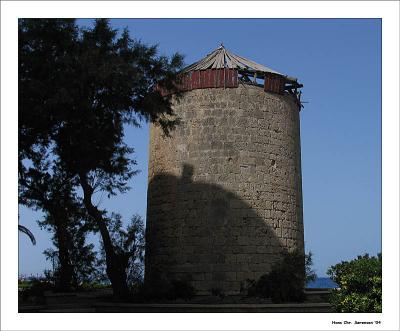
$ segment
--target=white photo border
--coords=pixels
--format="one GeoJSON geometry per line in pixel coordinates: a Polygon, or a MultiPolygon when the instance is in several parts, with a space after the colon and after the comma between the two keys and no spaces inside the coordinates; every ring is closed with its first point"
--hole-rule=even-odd
{"type": "Polygon", "coordinates": [[[343,320],[381,321],[381,324],[361,326],[363,330],[394,330],[399,328],[399,173],[399,1],[343,1],[331,2],[309,1],[215,1],[209,2],[181,1],[21,1],[17,2],[1,2],[1,318],[1,330],[152,330],[158,329],[171,330],[319,330],[360,329],[360,325],[332,325],[333,320],[343,320]],[[118,314],[55,313],[51,314],[19,314],[17,292],[18,259],[16,222],[18,218],[17,183],[17,141],[18,77],[17,46],[18,38],[17,19],[22,18],[61,17],[92,18],[96,17],[119,18],[332,18],[382,18],[382,234],[383,264],[383,314],[327,314],[323,313],[291,314],[284,313],[198,314],[154,314],[150,313],[118,314]]]}

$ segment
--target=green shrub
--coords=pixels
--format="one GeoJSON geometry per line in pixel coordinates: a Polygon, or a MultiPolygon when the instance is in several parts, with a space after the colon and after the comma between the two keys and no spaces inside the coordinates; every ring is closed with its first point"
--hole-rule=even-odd
{"type": "Polygon", "coordinates": [[[272,301],[276,303],[291,302],[301,302],[305,300],[305,296],[304,289],[306,281],[315,278],[315,275],[311,268],[312,262],[312,254],[310,253],[306,255],[298,251],[292,252],[285,252],[281,261],[273,265],[270,273],[262,275],[257,281],[248,280],[247,292],[249,296],[256,296],[264,298],[271,298],[272,301]]]}
{"type": "Polygon", "coordinates": [[[359,256],[355,260],[345,261],[330,267],[327,273],[333,281],[337,283],[339,287],[332,292],[331,299],[331,303],[336,312],[356,312],[360,313],[375,312],[382,312],[382,264],[381,253],[376,257],[371,257],[367,254],[359,256]]]}

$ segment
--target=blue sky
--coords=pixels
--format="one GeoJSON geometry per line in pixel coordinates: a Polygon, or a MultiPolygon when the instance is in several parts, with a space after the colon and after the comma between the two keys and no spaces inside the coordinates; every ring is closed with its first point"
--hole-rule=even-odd
{"type": "MultiPolygon", "coordinates": [[[[185,62],[189,64],[201,58],[223,43],[227,49],[285,74],[297,77],[303,85],[303,100],[308,102],[301,112],[301,134],[305,239],[306,250],[314,253],[314,266],[319,276],[324,276],[329,266],[364,253],[376,254],[381,251],[381,21],[376,19],[169,19],[120,19],[111,21],[114,27],[120,29],[128,27],[132,36],[147,44],[158,44],[160,53],[166,55],[179,52],[185,55],[185,62]]],[[[126,219],[136,212],[145,217],[148,155],[148,125],[144,124],[141,129],[126,128],[126,141],[135,148],[135,156],[140,174],[131,181],[132,190],[128,193],[109,200],[99,196],[100,206],[122,214],[126,219]]],[[[42,215],[20,207],[20,223],[31,228],[37,239],[37,245],[33,247],[25,236],[20,235],[19,274],[41,273],[44,268],[50,266],[42,254],[43,250],[51,246],[49,234],[39,229],[34,221],[42,215]]],[[[92,20],[78,20],[79,24],[89,26],[92,20]]],[[[90,240],[99,241],[93,235],[90,240]]]]}

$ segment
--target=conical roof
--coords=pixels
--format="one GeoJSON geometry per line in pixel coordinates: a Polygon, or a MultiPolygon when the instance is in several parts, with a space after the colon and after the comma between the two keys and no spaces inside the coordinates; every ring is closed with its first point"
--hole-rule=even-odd
{"type": "Polygon", "coordinates": [[[204,58],[184,68],[183,72],[187,72],[191,71],[211,69],[219,69],[228,68],[233,69],[244,70],[250,72],[255,72],[272,73],[284,76],[284,75],[263,65],[262,65],[226,50],[222,43],[219,47],[209,54],[204,58]]]}
{"type": "Polygon", "coordinates": [[[261,86],[260,80],[264,79],[264,91],[282,94],[286,91],[293,94],[297,93],[297,89],[304,86],[298,83],[296,78],[287,76],[265,66],[230,52],[222,45],[202,59],[184,68],[180,73],[174,89],[168,90],[159,85],[158,88],[164,96],[178,91],[190,91],[195,89],[216,88],[237,88],[240,84],[251,84],[261,86]]]}

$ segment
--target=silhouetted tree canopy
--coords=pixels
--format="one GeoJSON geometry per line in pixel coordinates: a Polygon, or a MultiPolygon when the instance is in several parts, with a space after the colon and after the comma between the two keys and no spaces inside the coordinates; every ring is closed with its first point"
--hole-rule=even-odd
{"type": "Polygon", "coordinates": [[[72,287],[76,287],[82,279],[88,278],[88,271],[93,269],[95,254],[93,246],[85,243],[86,233],[95,229],[95,224],[91,222],[82,203],[82,199],[77,195],[75,188],[78,184],[60,165],[57,161],[52,159],[50,154],[43,146],[38,153],[31,154],[30,165],[20,172],[19,185],[19,199],[20,203],[34,210],[41,210],[44,214],[44,219],[38,222],[41,227],[52,233],[52,241],[56,250],[45,250],[46,257],[56,261],[57,267],[53,276],[57,291],[70,291],[72,287]]]}
{"type": "Polygon", "coordinates": [[[135,162],[131,157],[133,149],[124,142],[124,125],[138,126],[141,121],[150,121],[161,127],[167,136],[178,122],[172,111],[170,100],[160,95],[154,87],[160,81],[165,88],[172,88],[174,79],[182,66],[182,55],[176,54],[170,58],[157,55],[157,46],[149,46],[131,38],[128,30],[118,33],[106,19],[95,20],[93,27],[85,29],[79,28],[74,19],[19,19],[19,162],[20,184],[25,184],[27,175],[37,185],[55,173],[51,170],[38,169],[36,160],[51,151],[50,162],[57,163],[57,169],[64,173],[73,191],[79,185],[83,191],[83,205],[101,233],[107,260],[107,271],[116,296],[123,297],[126,291],[126,266],[123,258],[113,244],[107,225],[107,211],[100,209],[91,202],[94,192],[100,190],[112,195],[128,190],[128,180],[137,172],[134,168],[135,162]]]}

